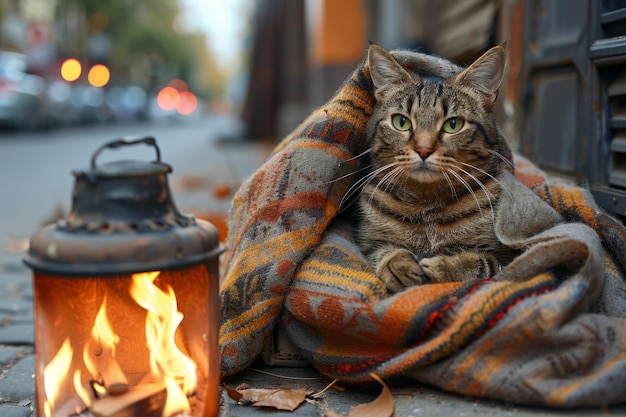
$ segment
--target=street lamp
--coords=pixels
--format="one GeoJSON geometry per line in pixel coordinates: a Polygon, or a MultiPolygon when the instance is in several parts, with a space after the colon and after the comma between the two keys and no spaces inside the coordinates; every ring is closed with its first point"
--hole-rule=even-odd
{"type": "Polygon", "coordinates": [[[172,199],[167,179],[172,167],[160,161],[160,151],[153,137],[135,140],[117,140],[105,144],[92,155],[90,170],[73,172],[75,179],[71,212],[67,218],[37,231],[32,237],[24,262],[33,269],[34,285],[36,368],[38,409],[40,417],[67,417],[81,415],[98,417],[187,415],[209,417],[217,415],[219,410],[219,366],[218,343],[219,316],[218,281],[218,258],[221,251],[216,228],[212,224],[178,212],[172,199]],[[96,161],[101,151],[142,143],[154,147],[157,160],[152,162],[124,160],[100,164],[96,161]]]}

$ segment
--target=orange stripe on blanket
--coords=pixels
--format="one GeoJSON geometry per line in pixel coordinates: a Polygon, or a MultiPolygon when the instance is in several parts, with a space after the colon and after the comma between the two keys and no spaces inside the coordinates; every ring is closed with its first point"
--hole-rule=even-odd
{"type": "MultiPolygon", "coordinates": [[[[428,364],[444,358],[460,350],[474,338],[478,338],[486,331],[492,327],[502,318],[520,301],[529,296],[535,295],[531,290],[537,287],[541,288],[553,281],[553,276],[549,274],[541,274],[535,278],[522,283],[506,282],[495,282],[478,290],[475,294],[459,301],[459,307],[451,317],[452,321],[447,323],[445,329],[430,340],[425,342],[401,361],[386,368],[383,376],[401,372],[408,363],[428,364]]],[[[470,366],[474,364],[474,360],[466,360],[463,366],[470,366]]],[[[459,374],[463,373],[464,369],[458,369],[459,374]]]]}
{"type": "Polygon", "coordinates": [[[569,210],[575,210],[576,212],[585,222],[587,224],[593,228],[597,228],[596,213],[594,209],[588,205],[585,199],[584,194],[582,189],[565,189],[558,187],[553,187],[554,193],[560,195],[561,200],[569,210]]]}
{"type": "Polygon", "coordinates": [[[551,186],[548,191],[545,189],[539,190],[539,196],[550,204],[561,214],[566,217],[570,217],[571,213],[575,213],[577,217],[581,219],[592,228],[597,229],[596,211],[587,203],[582,189],[568,188],[564,188],[556,186],[551,186]]]}
{"type": "MultiPolygon", "coordinates": [[[[363,131],[368,119],[372,112],[374,102],[368,91],[362,88],[358,83],[359,72],[357,71],[352,75],[352,80],[356,82],[356,85],[345,85],[333,99],[327,104],[317,109],[288,136],[279,143],[274,152],[282,151],[295,138],[305,135],[305,128],[315,122],[315,120],[324,120],[320,123],[326,123],[328,118],[338,119],[343,120],[359,131],[363,131]]],[[[333,126],[329,122],[329,127],[333,126]]]]}
{"type": "Polygon", "coordinates": [[[545,183],[545,179],[543,176],[525,173],[519,170],[517,170],[515,174],[518,179],[527,187],[533,189],[545,183]]]}
{"type": "Polygon", "coordinates": [[[354,155],[346,151],[345,147],[330,143],[324,142],[314,139],[304,138],[290,141],[289,145],[283,149],[288,152],[292,150],[309,149],[318,149],[324,151],[324,154],[329,154],[334,156],[340,160],[344,160],[351,159],[354,155]]]}
{"type": "Polygon", "coordinates": [[[324,208],[325,214],[320,220],[312,226],[287,232],[273,238],[254,244],[237,254],[238,261],[234,262],[234,266],[229,272],[223,284],[226,288],[233,281],[253,270],[260,265],[279,261],[280,260],[289,259],[289,254],[299,252],[312,247],[318,243],[321,236],[333,216],[337,211],[337,205],[328,199],[324,208]]]}
{"type": "Polygon", "coordinates": [[[369,116],[372,112],[373,108],[373,99],[367,95],[367,91],[353,85],[345,87],[339,95],[337,95],[329,105],[324,106],[323,110],[328,116],[341,118],[345,119],[356,128],[362,130],[367,122],[369,116]]]}
{"type": "Polygon", "coordinates": [[[439,300],[446,300],[452,305],[459,301],[453,297],[453,293],[463,286],[468,284],[465,282],[451,282],[438,284],[417,286],[403,292],[397,296],[387,311],[383,319],[381,331],[384,339],[394,334],[405,334],[411,322],[415,317],[414,311],[419,311],[439,300]]]}
{"type": "Polygon", "coordinates": [[[289,253],[294,253],[308,248],[317,243],[319,239],[320,233],[317,226],[305,228],[293,231],[285,234],[251,246],[240,252],[237,257],[238,261],[234,263],[233,269],[230,270],[228,275],[224,284],[226,285],[232,280],[244,276],[247,272],[252,271],[258,266],[287,258],[289,253]]]}
{"type": "Polygon", "coordinates": [[[296,279],[301,281],[307,280],[316,285],[354,291],[358,291],[363,299],[375,300],[380,294],[371,290],[374,287],[381,287],[380,279],[368,271],[360,271],[356,269],[351,265],[331,264],[322,259],[312,258],[303,263],[297,274],[296,279]]]}
{"type": "MultiPolygon", "coordinates": [[[[500,330],[512,338],[507,350],[501,346],[503,337],[481,338],[479,343],[470,351],[465,351],[472,353],[464,357],[463,363],[457,364],[455,372],[459,375],[474,375],[473,380],[481,381],[489,385],[493,376],[510,362],[516,351],[528,349],[527,341],[529,336],[520,327],[517,333],[511,333],[511,329],[517,327],[510,325],[504,330],[500,330]]],[[[553,287],[554,275],[547,273],[543,273],[523,284],[522,288],[510,288],[515,292],[520,290],[525,291],[531,287],[544,288],[546,290],[534,291],[518,298],[508,306],[509,311],[521,301],[534,295],[538,295],[548,292],[553,287]]],[[[475,386],[467,388],[467,392],[473,395],[483,395],[479,382],[475,386]]],[[[525,316],[533,311],[527,308],[524,315],[515,317],[515,321],[525,324],[531,319],[525,316]]],[[[452,380],[446,389],[451,389],[454,384],[452,380]]],[[[550,318],[546,318],[546,322],[552,322],[550,318]]],[[[554,297],[559,297],[553,294],[554,297]]]]}

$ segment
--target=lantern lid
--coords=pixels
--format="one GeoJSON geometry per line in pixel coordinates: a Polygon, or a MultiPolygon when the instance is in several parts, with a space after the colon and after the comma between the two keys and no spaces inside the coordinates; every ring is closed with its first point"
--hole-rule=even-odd
{"type": "Polygon", "coordinates": [[[34,270],[56,275],[117,275],[137,272],[179,268],[205,262],[221,253],[217,230],[211,223],[180,213],[173,202],[166,175],[172,171],[170,166],[160,161],[160,151],[153,137],[134,140],[121,139],[107,143],[97,150],[92,157],[90,170],[73,172],[75,179],[72,201],[72,210],[66,218],[39,230],[31,237],[29,249],[23,261],[34,270]],[[102,150],[143,143],[154,147],[157,155],[156,161],[118,161],[100,165],[96,164],[96,158],[102,150]]]}
{"type": "Polygon", "coordinates": [[[161,161],[160,149],[156,143],[155,139],[151,137],[147,137],[133,140],[125,139],[120,139],[107,142],[95,151],[90,160],[90,170],[73,171],[72,174],[77,177],[85,177],[89,179],[106,178],[121,178],[139,176],[149,176],[161,174],[167,174],[173,171],[171,167],[161,161]],[[97,164],[97,158],[104,150],[113,149],[141,143],[153,146],[156,154],[156,161],[121,160],[110,162],[103,164],[97,164]]]}
{"type": "Polygon", "coordinates": [[[72,171],[73,176],[92,176],[95,178],[116,178],[124,176],[130,177],[135,176],[148,176],[160,174],[167,174],[172,172],[172,168],[167,164],[159,161],[145,162],[147,161],[123,160],[106,163],[96,166],[92,166],[91,170],[87,171],[72,171]]]}

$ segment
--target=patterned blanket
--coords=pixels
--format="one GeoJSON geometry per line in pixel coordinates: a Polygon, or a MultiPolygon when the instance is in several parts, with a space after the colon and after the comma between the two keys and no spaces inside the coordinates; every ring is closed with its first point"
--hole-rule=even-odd
{"type": "MultiPolygon", "coordinates": [[[[585,189],[551,182],[533,164],[515,155],[515,173],[504,177],[506,191],[495,215],[498,238],[507,244],[524,249],[522,254],[490,280],[421,285],[390,296],[354,243],[353,229],[359,225],[349,218],[350,205],[341,201],[359,177],[361,155],[368,147],[363,130],[373,104],[372,88],[367,65],[361,64],[327,104],[315,111],[278,146],[268,161],[241,186],[231,206],[226,254],[222,268],[220,349],[224,376],[240,371],[257,359],[274,328],[279,325],[314,366],[329,377],[357,383],[370,381],[371,371],[384,378],[405,375],[452,392],[520,403],[568,407],[626,402],[626,230],[622,224],[599,209],[585,189]]],[[[406,52],[395,52],[405,67],[414,71],[449,76],[459,69],[431,66],[428,56],[406,52]]]]}

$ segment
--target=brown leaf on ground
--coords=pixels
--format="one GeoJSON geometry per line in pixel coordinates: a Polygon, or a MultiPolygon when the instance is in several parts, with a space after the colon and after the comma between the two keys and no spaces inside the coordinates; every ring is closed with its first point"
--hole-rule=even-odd
{"type": "Polygon", "coordinates": [[[231,185],[227,184],[221,184],[213,188],[213,196],[220,200],[223,200],[229,198],[232,194],[234,189],[236,188],[231,185]]]}
{"type": "Polygon", "coordinates": [[[181,190],[189,191],[200,190],[198,189],[208,188],[211,184],[210,180],[207,177],[199,175],[185,175],[178,180],[177,185],[181,190]]]}
{"type": "Polygon", "coordinates": [[[27,238],[22,238],[20,239],[4,239],[2,244],[3,248],[10,252],[15,253],[19,253],[23,252],[29,248],[30,240],[27,238]]]}
{"type": "Polygon", "coordinates": [[[307,395],[311,392],[301,390],[281,389],[253,389],[253,388],[241,390],[234,389],[226,386],[225,388],[230,398],[239,403],[261,407],[271,407],[280,410],[285,410],[292,411],[299,407],[305,400],[307,395]]]}
{"type": "MultiPolygon", "coordinates": [[[[393,397],[390,391],[384,382],[376,374],[370,374],[370,376],[381,384],[383,388],[380,395],[374,400],[370,402],[351,407],[347,417],[391,417],[394,411],[394,406],[393,397]]],[[[346,417],[343,415],[335,412],[331,410],[326,410],[324,415],[327,417],[346,417]]]]}
{"type": "Polygon", "coordinates": [[[216,184],[209,178],[201,175],[185,175],[178,180],[176,185],[179,190],[191,192],[198,191],[209,191],[212,197],[218,200],[226,200],[230,198],[240,183],[227,182],[216,184]]]}

